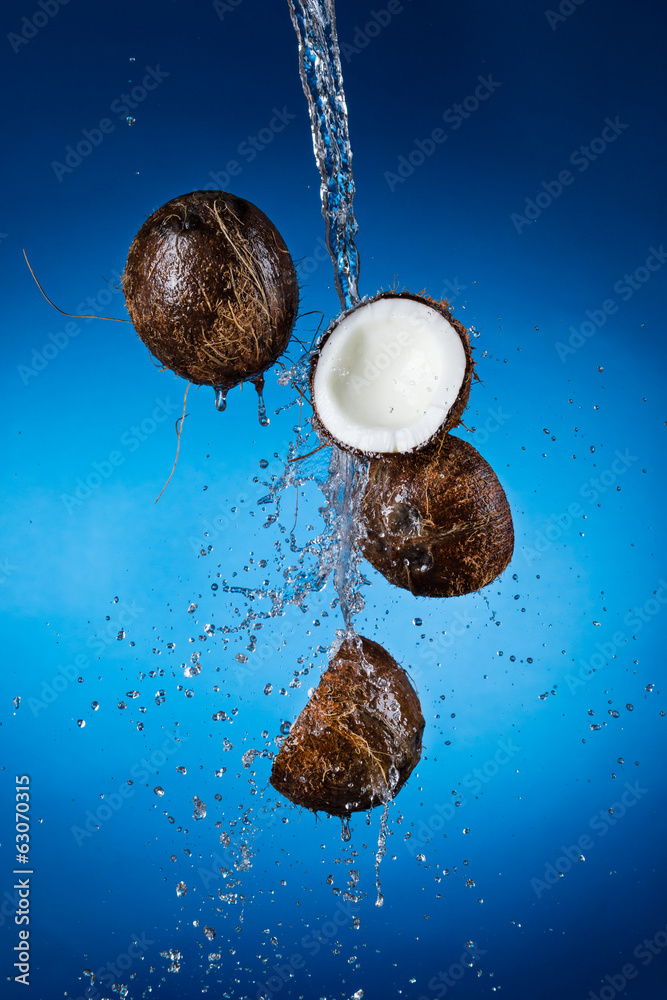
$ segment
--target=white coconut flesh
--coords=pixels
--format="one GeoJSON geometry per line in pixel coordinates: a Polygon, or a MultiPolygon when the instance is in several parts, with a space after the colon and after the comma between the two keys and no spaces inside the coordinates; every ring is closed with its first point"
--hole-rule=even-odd
{"type": "Polygon", "coordinates": [[[458,332],[439,311],[425,303],[408,298],[392,297],[372,301],[358,307],[344,317],[333,330],[321,350],[313,380],[313,395],[318,417],[330,434],[343,445],[365,453],[409,452],[427,443],[444,423],[457,398],[466,375],[466,354],[458,332]]]}

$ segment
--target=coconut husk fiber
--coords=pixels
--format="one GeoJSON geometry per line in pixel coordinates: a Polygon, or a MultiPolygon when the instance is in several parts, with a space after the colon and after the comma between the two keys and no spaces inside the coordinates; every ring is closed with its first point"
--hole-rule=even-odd
{"type": "Polygon", "coordinates": [[[307,704],[297,719],[274,761],[270,781],[274,788],[297,805],[343,817],[388,801],[397,794],[420,759],[422,735],[425,725],[418,697],[406,673],[382,646],[369,639],[355,636],[344,640],[307,704]]]}
{"type": "Polygon", "coordinates": [[[391,583],[420,596],[449,597],[477,591],[495,579],[509,564],[514,548],[514,533],[511,512],[505,493],[492,468],[469,442],[446,434],[441,440],[425,449],[406,455],[389,456],[371,461],[361,514],[367,538],[361,543],[364,556],[391,583]]]}
{"type": "Polygon", "coordinates": [[[257,377],[274,363],[287,346],[298,309],[298,288],[295,268],[283,239],[271,221],[254,204],[223,191],[198,191],[170,200],[147,219],[131,243],[123,279],[123,289],[130,318],[140,337],[160,363],[193,383],[228,389],[244,380],[257,377]]]}

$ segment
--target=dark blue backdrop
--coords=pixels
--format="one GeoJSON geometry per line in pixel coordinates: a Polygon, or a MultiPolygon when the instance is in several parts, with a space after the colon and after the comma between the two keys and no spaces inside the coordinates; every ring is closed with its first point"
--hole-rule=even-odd
{"type": "MultiPolygon", "coordinates": [[[[664,780],[663,611],[667,597],[664,551],[664,303],[667,232],[664,192],[664,10],[656,0],[565,0],[549,9],[532,0],[337,2],[354,161],[363,294],[395,285],[446,297],[473,334],[479,377],[466,418],[472,441],[500,475],[514,512],[517,541],[513,562],[501,579],[478,595],[432,603],[394,590],[371,570],[359,630],[383,643],[415,677],[427,721],[424,760],[392,808],[382,876],[384,907],[374,906],[379,813],[355,819],[351,843],[341,843],[338,822],[297,812],[268,786],[270,756],[241,759],[247,750],[275,751],[274,738],[301,710],[340,622],[331,585],[255,630],[237,630],[251,604],[223,585],[255,586],[295,561],[278,524],[293,526],[294,493],[285,494],[280,522],[265,529],[264,484],[281,472],[299,415],[289,390],[267,377],[270,428],[258,426],[254,391],[232,391],[226,414],[216,413],[211,390],[190,391],[177,473],[157,506],[154,502],[172,466],[185,384],[156,368],[130,326],[65,318],[44,302],[25,267],[23,248],[53,301],[66,311],[125,316],[119,284],[128,247],[141,222],[162,202],[190,190],[221,186],[258,204],[278,226],[300,268],[303,313],[319,309],[327,323],[338,308],[319,205],[319,186],[287,0],[10,3],[3,8],[3,203],[0,238],[5,292],[3,532],[0,557],[4,665],[1,684],[0,958],[8,996],[81,997],[97,972],[90,996],[109,997],[114,983],[129,996],[350,998],[531,997],[660,1000],[667,972],[664,780]],[[15,776],[29,775],[31,792],[30,988],[15,983],[15,776]],[[206,818],[193,819],[195,796],[207,804],[206,818]]],[[[318,531],[321,496],[311,483],[299,498],[298,543],[318,531]]],[[[303,314],[296,333],[310,341],[320,317],[303,314]]]]}

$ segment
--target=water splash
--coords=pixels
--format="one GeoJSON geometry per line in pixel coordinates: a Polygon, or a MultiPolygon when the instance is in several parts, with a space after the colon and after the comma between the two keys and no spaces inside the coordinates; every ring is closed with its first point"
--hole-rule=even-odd
{"type": "MultiPolygon", "coordinates": [[[[270,617],[280,614],[289,603],[303,608],[308,593],[321,591],[331,577],[337,594],[334,605],[340,607],[348,635],[352,633],[352,616],[362,610],[365,604],[361,589],[367,582],[360,570],[361,556],[359,549],[361,527],[360,508],[367,476],[367,463],[335,447],[328,447],[308,452],[309,435],[305,434],[292,444],[282,474],[270,485],[268,494],[257,501],[263,505],[271,505],[275,508],[267,517],[264,528],[278,526],[281,533],[288,535],[290,559],[298,553],[297,563],[282,573],[283,580],[279,588],[243,588],[223,586],[223,590],[241,592],[252,600],[270,597],[272,605],[270,617]],[[289,531],[281,524],[283,503],[293,487],[298,490],[308,482],[316,482],[327,503],[319,509],[325,525],[322,531],[301,545],[297,544],[295,533],[298,511],[289,531]],[[305,453],[303,458],[298,453],[301,448],[305,453]]],[[[283,544],[276,543],[276,554],[283,559],[283,544]]]]}
{"type": "Polygon", "coordinates": [[[360,590],[365,581],[360,571],[361,504],[367,479],[368,463],[335,446],[332,450],[328,476],[321,488],[328,502],[323,514],[328,528],[328,545],[323,548],[321,566],[328,573],[333,572],[333,581],[346,627],[352,633],[352,616],[363,610],[365,603],[360,590]]]}
{"type": "Polygon", "coordinates": [[[352,153],[349,139],[347,113],[335,19],[334,0],[288,0],[293,23],[298,37],[301,80],[309,105],[314,150],[321,177],[321,192],[322,210],[326,225],[326,243],[334,265],[336,286],[343,308],[350,308],[359,298],[358,288],[359,258],[354,242],[358,227],[353,210],[354,184],[351,165],[352,153]]]}

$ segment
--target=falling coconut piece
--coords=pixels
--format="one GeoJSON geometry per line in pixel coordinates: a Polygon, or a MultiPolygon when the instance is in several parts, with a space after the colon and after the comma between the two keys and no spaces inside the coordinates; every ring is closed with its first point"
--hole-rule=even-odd
{"type": "Polygon", "coordinates": [[[448,597],[474,592],[485,586],[503,572],[513,555],[514,535],[511,512],[505,493],[492,468],[467,441],[447,435],[432,446],[414,454],[371,460],[362,509],[362,518],[367,538],[362,544],[364,557],[390,582],[419,596],[448,597]]]}
{"type": "Polygon", "coordinates": [[[421,448],[437,435],[454,427],[459,423],[468,400],[473,367],[468,336],[464,328],[442,303],[407,293],[382,293],[346,312],[326,333],[311,369],[311,395],[315,413],[314,421],[321,433],[342,447],[366,456],[400,452],[405,453],[421,448]]]}
{"type": "Polygon", "coordinates": [[[418,697],[405,672],[379,643],[356,636],[344,640],[309,701],[292,727],[273,764],[271,785],[297,805],[342,817],[387,802],[397,794],[420,759],[422,734],[425,725],[418,697]]]}
{"type": "Polygon", "coordinates": [[[295,267],[280,234],[270,220],[254,204],[223,191],[196,191],[169,201],[150,216],[132,241],[123,278],[123,289],[131,321],[144,343],[161,363],[192,383],[215,386],[222,396],[231,387],[247,379],[256,379],[277,360],[289,341],[298,306],[298,288],[295,267]]]}

